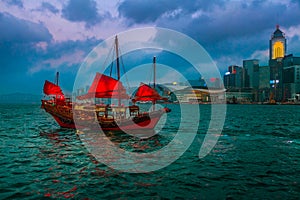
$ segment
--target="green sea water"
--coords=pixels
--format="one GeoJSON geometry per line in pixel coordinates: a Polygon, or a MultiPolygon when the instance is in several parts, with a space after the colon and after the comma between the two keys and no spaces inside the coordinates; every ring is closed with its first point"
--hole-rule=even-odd
{"type": "MultiPolygon", "coordinates": [[[[156,171],[145,173],[127,173],[113,169],[99,162],[85,147],[82,141],[74,130],[61,129],[55,122],[50,115],[44,112],[39,105],[16,105],[2,104],[0,108],[0,143],[1,147],[0,156],[0,199],[32,199],[53,198],[64,199],[68,198],[81,199],[298,199],[300,195],[300,106],[282,105],[273,106],[263,105],[228,105],[224,127],[221,135],[216,145],[208,155],[199,160],[198,154],[209,123],[210,105],[200,105],[201,118],[197,134],[191,145],[180,158],[166,167],[156,171]]],[[[172,110],[169,116],[175,123],[167,122],[160,133],[149,138],[143,140],[123,134],[111,134],[107,136],[119,147],[129,151],[142,152],[152,151],[162,148],[172,140],[178,127],[175,122],[180,120],[180,115],[175,114],[180,109],[180,105],[168,105],[172,110]]],[[[186,105],[193,109],[199,105],[186,105]]]]}

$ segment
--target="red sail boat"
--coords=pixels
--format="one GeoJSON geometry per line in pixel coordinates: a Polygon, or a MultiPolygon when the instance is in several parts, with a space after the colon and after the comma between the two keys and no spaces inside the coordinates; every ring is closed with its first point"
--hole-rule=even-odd
{"type": "Polygon", "coordinates": [[[151,101],[154,105],[155,103],[155,102],[159,100],[163,100],[166,101],[167,99],[160,96],[156,90],[150,86],[143,83],[141,83],[135,95],[132,100],[134,103],[138,101],[144,102],[151,101]]]}
{"type": "Polygon", "coordinates": [[[64,95],[60,87],[57,85],[51,82],[46,80],[44,86],[43,90],[46,95],[54,95],[58,96],[56,95],[64,96],[64,95]]]}
{"type": "Polygon", "coordinates": [[[76,98],[80,100],[92,98],[115,98],[128,99],[129,97],[126,92],[126,90],[120,81],[117,80],[113,78],[97,72],[92,84],[89,89],[87,94],[80,96],[76,98]]]}
{"type": "Polygon", "coordinates": [[[47,99],[43,99],[42,102],[41,108],[46,109],[44,110],[53,116],[53,117],[61,127],[68,128],[75,128],[72,111],[72,103],[69,98],[65,98],[65,97],[59,85],[58,84],[58,78],[59,74],[57,71],[56,78],[56,84],[51,82],[47,80],[45,81],[43,90],[45,95],[47,96],[47,99]]]}
{"type": "Polygon", "coordinates": [[[57,78],[57,85],[46,80],[44,87],[44,93],[48,96],[52,97],[52,99],[42,100],[42,107],[47,112],[52,115],[59,125],[64,128],[91,128],[96,121],[103,131],[148,130],[154,129],[154,128],[163,114],[171,111],[167,108],[145,112],[141,112],[139,106],[134,104],[138,101],[152,101],[154,105],[157,100],[166,100],[157,93],[155,89],[145,84],[141,84],[132,100],[133,105],[125,106],[121,104],[122,99],[127,99],[131,98],[127,95],[126,90],[120,80],[120,75],[118,51],[118,40],[116,36],[115,43],[116,47],[117,79],[111,77],[103,74],[97,73],[87,93],[76,98],[83,101],[90,99],[118,99],[118,105],[100,104],[91,105],[83,103],[81,104],[73,102],[73,103],[67,98],[65,98],[58,84],[58,75],[57,78]]]}

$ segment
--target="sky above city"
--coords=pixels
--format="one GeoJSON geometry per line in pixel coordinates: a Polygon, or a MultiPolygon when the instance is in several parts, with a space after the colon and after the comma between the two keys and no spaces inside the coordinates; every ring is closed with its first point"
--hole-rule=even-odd
{"type": "Polygon", "coordinates": [[[229,65],[242,65],[242,60],[249,59],[259,59],[261,65],[267,65],[269,54],[269,42],[271,35],[275,30],[276,24],[279,24],[287,39],[287,54],[292,53],[296,56],[300,56],[300,3],[296,0],[279,1],[275,0],[260,1],[214,0],[210,1],[204,0],[183,1],[177,0],[86,0],[39,0],[34,1],[24,0],[1,0],[0,5],[0,94],[7,94],[16,92],[38,94],[42,94],[42,87],[45,79],[53,80],[55,74],[58,70],[61,75],[61,87],[71,93],[76,75],[80,65],[91,50],[102,41],[121,32],[136,28],[151,27],[159,27],[171,29],[185,34],[195,40],[205,48],[215,62],[221,73],[225,72],[229,65]]]}

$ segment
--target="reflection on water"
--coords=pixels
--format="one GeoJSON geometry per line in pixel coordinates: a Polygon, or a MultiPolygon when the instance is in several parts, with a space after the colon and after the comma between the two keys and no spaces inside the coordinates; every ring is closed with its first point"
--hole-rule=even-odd
{"type": "MultiPolygon", "coordinates": [[[[201,117],[198,133],[193,143],[183,155],[171,165],[157,171],[139,174],[124,173],[113,169],[103,164],[93,157],[85,147],[80,137],[74,130],[60,129],[49,115],[40,109],[38,105],[0,105],[0,143],[1,147],[0,156],[0,199],[40,199],[46,197],[62,199],[68,198],[81,199],[162,199],[231,199],[270,199],[274,197],[285,199],[297,199],[300,195],[300,134],[300,109],[296,106],[273,106],[229,105],[224,129],[217,144],[207,157],[199,160],[198,155],[209,121],[206,117],[210,110],[208,105],[200,105],[201,117]]],[[[169,144],[178,128],[176,123],[181,119],[171,118],[172,122],[165,125],[162,130],[151,136],[143,139],[122,133],[105,133],[104,137],[109,139],[115,145],[126,151],[137,153],[154,152],[169,144]]],[[[170,105],[173,113],[178,112],[176,105],[170,105]]]]}

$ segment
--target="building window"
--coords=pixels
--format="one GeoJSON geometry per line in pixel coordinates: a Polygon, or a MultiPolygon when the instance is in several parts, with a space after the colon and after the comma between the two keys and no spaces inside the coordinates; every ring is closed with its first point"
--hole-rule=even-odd
{"type": "Polygon", "coordinates": [[[273,46],[273,52],[272,59],[274,59],[284,57],[284,46],[282,42],[278,41],[274,43],[273,46]]]}

